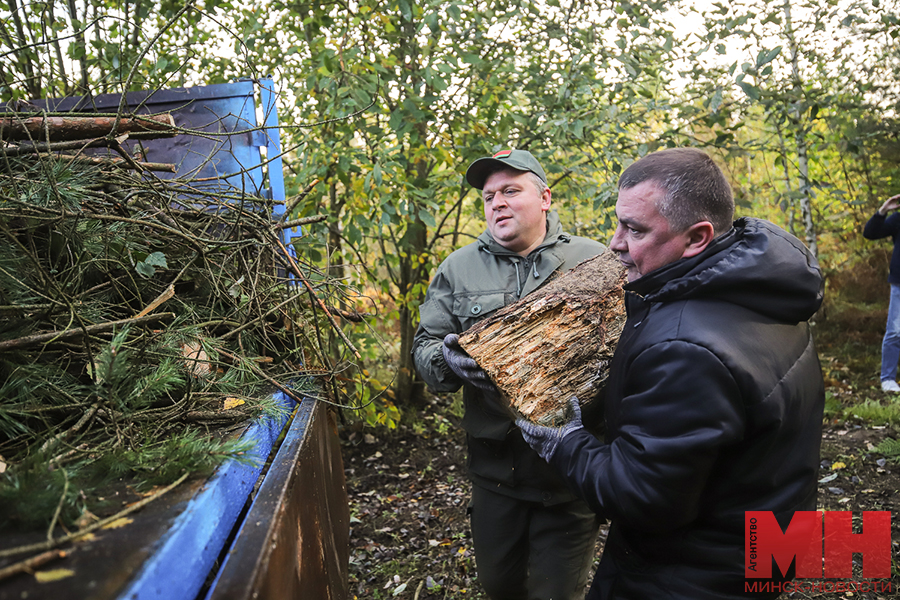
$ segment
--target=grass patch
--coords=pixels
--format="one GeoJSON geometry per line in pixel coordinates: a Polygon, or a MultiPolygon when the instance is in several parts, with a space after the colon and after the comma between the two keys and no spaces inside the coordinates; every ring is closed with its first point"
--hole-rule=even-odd
{"type": "MultiPolygon", "coordinates": [[[[843,416],[847,419],[857,419],[876,426],[900,425],[900,403],[892,403],[885,405],[876,400],[870,399],[866,399],[862,402],[843,409],[843,416]]],[[[826,399],[826,408],[828,404],[826,399]]]]}

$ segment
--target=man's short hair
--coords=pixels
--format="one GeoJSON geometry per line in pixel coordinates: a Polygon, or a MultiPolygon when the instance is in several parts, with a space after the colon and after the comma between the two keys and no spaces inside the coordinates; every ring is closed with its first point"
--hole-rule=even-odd
{"type": "Polygon", "coordinates": [[[658,204],[657,209],[675,231],[681,232],[698,222],[709,221],[713,226],[717,236],[731,229],[734,213],[734,203],[732,190],[722,171],[707,153],[694,148],[672,148],[662,150],[646,155],[633,163],[623,171],[618,181],[618,189],[628,189],[646,181],[653,181],[665,194],[658,204]]]}
{"type": "Polygon", "coordinates": [[[548,184],[535,173],[529,171],[528,174],[530,179],[537,190],[538,195],[542,195],[545,190],[549,189],[548,184]]]}

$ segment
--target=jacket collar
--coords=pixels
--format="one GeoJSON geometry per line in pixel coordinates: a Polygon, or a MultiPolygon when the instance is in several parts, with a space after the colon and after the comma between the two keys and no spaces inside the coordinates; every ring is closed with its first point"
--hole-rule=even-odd
{"type": "Polygon", "coordinates": [[[666,283],[684,276],[692,270],[696,265],[701,264],[708,259],[733,244],[738,236],[738,232],[733,226],[729,231],[716,238],[698,256],[678,260],[662,267],[634,281],[628,283],[623,287],[627,291],[631,291],[641,296],[651,295],[661,289],[666,283]]]}
{"type": "Polygon", "coordinates": [[[640,295],[648,302],[669,302],[694,298],[714,299],[731,303],[784,322],[798,322],[810,319],[820,307],[823,298],[824,280],[817,260],[799,239],[768,221],[746,217],[736,220],[731,230],[716,239],[699,255],[674,262],[627,284],[624,289],[640,295]]]}

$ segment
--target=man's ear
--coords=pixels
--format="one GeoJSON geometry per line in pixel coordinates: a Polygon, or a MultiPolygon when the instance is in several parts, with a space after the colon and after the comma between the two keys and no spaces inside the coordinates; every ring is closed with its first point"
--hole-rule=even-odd
{"type": "Polygon", "coordinates": [[[541,197],[541,208],[544,212],[549,211],[551,204],[551,198],[552,194],[549,188],[543,190],[541,197]]]}
{"type": "Polygon", "coordinates": [[[715,231],[713,225],[707,221],[702,221],[690,226],[684,233],[686,241],[686,245],[682,258],[693,257],[700,253],[712,242],[715,237],[715,231]]]}

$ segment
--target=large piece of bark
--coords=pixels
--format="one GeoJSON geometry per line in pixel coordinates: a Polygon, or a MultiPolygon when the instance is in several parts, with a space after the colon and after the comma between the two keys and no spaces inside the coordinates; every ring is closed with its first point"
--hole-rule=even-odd
{"type": "Polygon", "coordinates": [[[596,257],[585,261],[571,270],[554,278],[535,292],[478,323],[460,336],[460,344],[492,378],[513,414],[543,425],[558,425],[566,421],[568,400],[574,395],[584,407],[594,402],[608,375],[608,369],[625,320],[622,287],[625,281],[625,269],[610,250],[596,257]]]}

